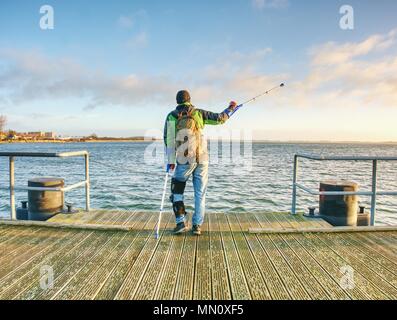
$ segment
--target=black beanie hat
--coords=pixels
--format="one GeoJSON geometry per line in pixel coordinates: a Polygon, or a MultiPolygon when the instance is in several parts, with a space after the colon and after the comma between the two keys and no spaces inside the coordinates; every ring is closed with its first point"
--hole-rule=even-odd
{"type": "Polygon", "coordinates": [[[189,92],[185,90],[182,90],[178,92],[176,98],[178,104],[182,104],[188,102],[190,102],[191,98],[189,92]]]}

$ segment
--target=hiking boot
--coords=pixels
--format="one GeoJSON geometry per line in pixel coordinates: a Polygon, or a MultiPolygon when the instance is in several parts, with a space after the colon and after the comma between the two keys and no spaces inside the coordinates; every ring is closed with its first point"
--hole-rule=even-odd
{"type": "Polygon", "coordinates": [[[201,235],[201,227],[198,225],[194,225],[192,230],[193,234],[198,236],[201,235]]]}
{"type": "Polygon", "coordinates": [[[184,222],[180,222],[182,223],[178,223],[176,227],[175,227],[173,231],[175,235],[176,234],[181,234],[187,231],[187,229],[184,222]]]}

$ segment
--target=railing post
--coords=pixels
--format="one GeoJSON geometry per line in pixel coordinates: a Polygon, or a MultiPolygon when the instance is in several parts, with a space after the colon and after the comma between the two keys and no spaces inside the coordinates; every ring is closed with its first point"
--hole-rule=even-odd
{"type": "Polygon", "coordinates": [[[374,226],[375,224],[376,207],[377,185],[377,160],[373,160],[372,175],[372,187],[371,206],[371,226],[374,226]]]}
{"type": "Polygon", "coordinates": [[[85,177],[86,181],[85,185],[86,201],[86,210],[87,212],[90,211],[90,185],[89,166],[89,154],[86,154],[85,157],[85,177]]]}
{"type": "Polygon", "coordinates": [[[15,199],[15,189],[14,191],[15,185],[15,169],[14,162],[15,158],[12,156],[10,157],[9,158],[9,173],[10,193],[10,204],[11,220],[16,220],[16,216],[15,199]]]}
{"type": "Polygon", "coordinates": [[[298,157],[296,154],[294,157],[293,177],[293,188],[292,199],[292,203],[291,214],[295,215],[296,213],[296,203],[297,189],[296,185],[297,181],[297,177],[298,161],[298,157]]]}

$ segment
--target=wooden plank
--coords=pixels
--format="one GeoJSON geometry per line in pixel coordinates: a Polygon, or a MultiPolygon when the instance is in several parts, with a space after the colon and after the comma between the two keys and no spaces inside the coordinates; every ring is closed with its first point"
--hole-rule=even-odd
{"type": "Polygon", "coordinates": [[[268,221],[271,221],[278,222],[282,229],[287,230],[294,229],[297,227],[293,224],[296,222],[294,222],[289,219],[287,219],[286,215],[281,213],[270,213],[270,212],[265,215],[264,215],[268,221]]]}
{"type": "MultiPolygon", "coordinates": [[[[108,211],[110,212],[105,212],[101,215],[99,216],[100,218],[100,224],[107,225],[117,225],[117,221],[122,214],[122,211],[108,211]]],[[[91,223],[96,224],[98,223],[98,221],[94,221],[91,223]]]]}
{"type": "Polygon", "coordinates": [[[173,297],[174,300],[192,300],[193,294],[195,271],[196,249],[197,236],[193,236],[189,231],[185,237],[183,252],[181,256],[180,265],[178,271],[177,279],[173,297]]]}
{"type": "Polygon", "coordinates": [[[53,235],[49,238],[47,242],[42,241],[39,245],[43,247],[43,250],[37,252],[40,253],[35,255],[36,251],[27,250],[17,257],[20,259],[13,264],[12,265],[12,261],[9,261],[8,272],[7,269],[7,259],[0,258],[1,271],[0,272],[0,291],[6,287],[6,285],[4,282],[6,277],[19,278],[14,276],[15,272],[21,272],[25,266],[31,262],[31,260],[39,262],[40,260],[40,256],[46,255],[51,253],[55,246],[66,239],[67,241],[77,233],[69,230],[69,232],[60,232],[60,234],[53,235]],[[23,260],[24,256],[27,259],[23,260]]]}
{"type": "MultiPolygon", "coordinates": [[[[291,297],[283,282],[268,255],[263,249],[257,236],[253,234],[245,233],[246,238],[251,251],[252,252],[259,267],[259,269],[265,281],[270,294],[272,299],[285,300],[291,299],[291,297]]],[[[240,219],[239,220],[242,228],[245,230],[249,227],[258,227],[258,221],[254,218],[252,214],[243,213],[236,216],[240,219]]]]}
{"type": "Polygon", "coordinates": [[[212,274],[211,263],[210,240],[210,232],[209,228],[208,215],[205,216],[204,222],[202,226],[202,235],[197,238],[196,261],[196,270],[195,274],[194,283],[193,300],[212,300],[212,274]]]}
{"type": "MultiPolygon", "coordinates": [[[[348,266],[348,263],[342,258],[334,252],[324,243],[317,239],[316,235],[305,233],[303,234],[291,234],[292,237],[308,250],[309,254],[318,261],[331,277],[340,284],[343,278],[342,268],[348,266]]],[[[355,284],[351,289],[347,288],[345,291],[352,299],[365,300],[373,298],[367,291],[365,287],[367,285],[367,281],[359,274],[355,274],[354,278],[355,284]]]]}
{"type": "Polygon", "coordinates": [[[282,213],[273,213],[272,215],[274,216],[276,220],[277,220],[281,223],[283,223],[287,225],[289,230],[290,228],[295,229],[300,227],[304,227],[304,223],[302,223],[302,221],[297,222],[297,217],[290,214],[282,213]]]}
{"type": "Polygon", "coordinates": [[[95,224],[114,225],[123,224],[130,218],[130,214],[134,215],[135,211],[119,210],[115,211],[97,210],[93,210],[88,212],[82,211],[72,214],[59,214],[48,220],[48,222],[56,223],[69,224],[95,224]]]}
{"type": "Polygon", "coordinates": [[[395,255],[391,256],[385,255],[383,251],[379,250],[379,246],[375,243],[375,244],[364,237],[363,239],[358,237],[359,234],[344,234],[343,236],[347,238],[358,250],[366,256],[370,258],[381,265],[389,271],[396,275],[397,275],[397,256],[395,255]]]}
{"type": "Polygon", "coordinates": [[[228,214],[226,216],[228,220],[230,228],[240,260],[241,265],[245,274],[245,277],[250,290],[251,297],[255,300],[269,300],[271,296],[264,280],[247,242],[242,231],[241,227],[235,214],[228,214]]]}
{"type": "Polygon", "coordinates": [[[128,226],[129,230],[136,231],[140,231],[144,230],[145,227],[148,222],[152,216],[152,214],[148,212],[140,212],[136,211],[132,216],[130,216],[129,220],[126,221],[125,226],[128,226]]]}
{"type": "Polygon", "coordinates": [[[283,257],[300,282],[302,286],[309,295],[311,299],[320,300],[329,299],[329,295],[323,288],[319,280],[321,281],[322,277],[318,278],[306,266],[299,258],[291,248],[289,244],[285,242],[281,235],[276,235],[271,237],[274,245],[276,246],[283,257]]]}
{"type": "MultiPolygon", "coordinates": [[[[95,269],[102,267],[102,262],[106,260],[106,258],[119,248],[118,243],[128,235],[125,232],[116,234],[116,240],[110,242],[104,247],[103,247],[101,252],[99,253],[80,270],[72,279],[67,286],[60,291],[54,298],[61,299],[65,299],[71,297],[83,286],[83,288],[87,288],[86,284],[86,280],[91,274],[95,274],[95,269]]],[[[125,212],[121,212],[107,217],[106,223],[111,224],[119,224],[118,218],[125,212]]]]}
{"type": "Polygon", "coordinates": [[[282,255],[278,248],[274,243],[274,236],[270,235],[263,235],[258,238],[263,248],[268,254],[284,283],[292,298],[302,300],[310,299],[310,296],[298,278],[282,255]]]}
{"type": "Polygon", "coordinates": [[[43,230],[30,230],[23,236],[19,236],[16,240],[11,242],[7,247],[9,250],[8,254],[6,254],[1,258],[0,273],[0,278],[4,277],[7,274],[23,263],[26,259],[31,257],[45,249],[47,245],[58,239],[58,233],[53,230],[49,229],[43,230]]]}
{"type": "Polygon", "coordinates": [[[261,228],[272,229],[278,230],[283,229],[283,227],[275,217],[269,213],[264,213],[254,212],[253,215],[260,219],[261,223],[261,228]]]}
{"type": "MultiPolygon", "coordinates": [[[[283,235],[278,235],[289,247],[295,254],[298,259],[305,265],[307,270],[311,273],[318,282],[328,297],[334,300],[345,300],[350,299],[349,295],[341,288],[339,282],[336,281],[319,262],[310,255],[309,251],[293,238],[293,236],[288,234],[281,234],[283,235]]],[[[315,299],[327,299],[327,297],[323,297],[319,296],[314,296],[315,299]]]]}
{"type": "MultiPolygon", "coordinates": [[[[69,214],[65,213],[61,213],[54,216],[47,220],[47,222],[65,223],[73,223],[73,216],[80,214],[81,214],[80,211],[79,213],[69,214]]],[[[92,214],[92,212],[90,212],[86,214],[92,214]]]]}
{"type": "Polygon", "coordinates": [[[149,239],[153,237],[153,234],[144,230],[146,225],[149,225],[153,229],[157,222],[156,216],[147,212],[143,213],[141,212],[136,216],[137,222],[133,227],[141,230],[136,233],[136,237],[133,238],[129,247],[109,276],[96,293],[94,299],[101,300],[105,300],[114,299],[121,286],[122,286],[130,270],[137,260],[146,244],[149,239]]]}
{"type": "Polygon", "coordinates": [[[119,214],[115,215],[111,223],[113,225],[126,225],[130,218],[134,218],[133,217],[136,211],[120,210],[119,214]]]}
{"type": "MultiPolygon", "coordinates": [[[[157,239],[154,238],[154,231],[153,229],[156,224],[156,218],[153,224],[154,225],[150,226],[151,231],[148,239],[135,262],[131,267],[124,281],[116,294],[115,299],[119,300],[132,299],[138,288],[140,282],[145,273],[153,255],[159,243],[157,239]]],[[[162,219],[161,230],[161,234],[163,234],[165,226],[167,225],[170,219],[166,220],[162,219]]]]}
{"type": "Polygon", "coordinates": [[[304,228],[329,228],[334,227],[321,218],[311,218],[307,217],[302,214],[296,214],[294,216],[297,222],[299,222],[300,226],[299,228],[303,229],[304,228]]]}
{"type": "Polygon", "coordinates": [[[181,266],[182,256],[184,253],[184,245],[186,238],[186,234],[182,235],[174,235],[173,238],[169,254],[164,264],[154,295],[154,300],[169,300],[173,299],[174,294],[176,285],[178,278],[179,270],[181,266]]]}
{"type": "MultiPolygon", "coordinates": [[[[0,225],[0,240],[2,236],[2,235],[8,232],[9,230],[9,228],[8,227],[4,225],[0,225]]],[[[0,242],[1,244],[1,239],[0,242]]]]}
{"type": "Polygon", "coordinates": [[[212,287],[212,298],[215,300],[231,300],[231,290],[229,282],[227,267],[227,263],[225,259],[224,250],[222,245],[222,241],[218,223],[213,221],[217,218],[212,214],[207,214],[208,219],[210,236],[210,252],[212,287]]]}
{"type": "Polygon", "coordinates": [[[119,243],[123,240],[127,233],[121,232],[115,232],[108,235],[109,240],[89,259],[87,261],[85,265],[77,271],[74,274],[60,290],[50,298],[53,300],[69,300],[73,298],[81,289],[83,289],[87,282],[87,278],[89,278],[92,274],[97,272],[103,262],[111,255],[112,251],[117,250],[119,243]]]}
{"type": "Polygon", "coordinates": [[[219,229],[221,232],[221,236],[227,264],[227,267],[231,289],[233,299],[242,300],[247,300],[251,299],[251,295],[249,289],[244,273],[243,269],[240,262],[238,254],[229,225],[228,224],[225,214],[221,213],[219,214],[215,214],[216,220],[219,225],[219,229]]]}
{"type": "MultiPolygon", "coordinates": [[[[91,274],[85,279],[85,284],[73,298],[78,300],[85,299],[94,299],[97,293],[98,293],[112,273],[116,271],[120,263],[124,258],[132,244],[138,235],[138,233],[128,232],[130,233],[125,233],[125,235],[120,242],[111,252],[109,256],[104,258],[97,271],[95,272],[91,271],[91,274]]],[[[134,227],[133,226],[139,222],[139,216],[142,215],[138,213],[135,215],[131,215],[125,223],[131,222],[130,226],[134,227]],[[131,221],[128,220],[135,216],[135,220],[131,221]]]]}
{"type": "Polygon", "coordinates": [[[113,273],[117,274],[123,258],[126,254],[137,237],[137,233],[127,233],[121,236],[121,240],[110,250],[108,257],[102,257],[102,260],[98,262],[96,267],[93,266],[89,271],[88,269],[83,273],[88,275],[84,280],[83,278],[84,285],[79,285],[77,290],[73,290],[69,295],[73,295],[73,299],[80,300],[93,300],[101,289],[105,286],[109,278],[113,276],[113,273]]]}
{"type": "Polygon", "coordinates": [[[277,219],[282,221],[289,222],[292,228],[295,229],[321,228],[330,228],[333,226],[322,220],[324,219],[316,218],[315,219],[304,217],[303,215],[299,214],[294,215],[287,213],[285,214],[273,214],[277,219]]]}
{"type": "MultiPolygon", "coordinates": [[[[282,254],[274,243],[274,237],[271,235],[264,235],[262,234],[257,236],[264,250],[265,250],[276,269],[285,286],[291,295],[292,299],[302,299],[306,300],[311,298],[287,262],[282,255],[282,254]]],[[[268,215],[264,216],[256,215],[253,217],[257,218],[258,222],[262,225],[263,221],[266,223],[269,216],[268,215]]]]}
{"type": "MultiPolygon", "coordinates": [[[[63,271],[69,266],[64,263],[71,257],[72,257],[86,248],[93,240],[93,232],[78,231],[78,238],[74,242],[69,245],[60,247],[59,253],[49,256],[45,261],[45,263],[53,268],[55,278],[61,275],[63,271]]],[[[40,273],[36,270],[37,264],[32,266],[33,271],[31,274],[27,274],[29,281],[24,285],[20,285],[18,289],[18,284],[15,285],[13,289],[10,288],[9,296],[13,299],[31,299],[37,295],[43,292],[43,290],[39,285],[40,277],[40,273]]]]}
{"type": "Polygon", "coordinates": [[[385,231],[381,230],[381,234],[379,234],[383,237],[387,237],[384,239],[387,240],[392,246],[396,247],[397,237],[397,232],[388,233],[385,231]]]}
{"type": "MultiPolygon", "coordinates": [[[[167,226],[166,226],[163,234],[159,241],[158,245],[151,261],[139,285],[133,298],[137,300],[145,300],[152,299],[155,294],[158,285],[163,285],[159,283],[164,271],[163,270],[165,266],[164,262],[165,262],[170,254],[172,255],[176,253],[171,251],[173,242],[176,236],[174,236],[172,230],[166,230],[167,226]]],[[[171,225],[173,222],[173,218],[170,214],[164,215],[164,219],[169,221],[168,225],[171,225]]],[[[170,286],[167,282],[163,284],[170,286]]]]}
{"type": "Polygon", "coordinates": [[[62,259],[65,255],[65,253],[76,248],[77,244],[83,240],[88,236],[87,233],[76,232],[69,237],[63,239],[48,248],[52,252],[44,251],[39,255],[23,264],[21,268],[19,268],[12,274],[6,275],[8,276],[1,281],[1,288],[0,295],[1,299],[10,299],[22,294],[35,286],[38,287],[40,279],[40,270],[42,266],[48,266],[53,267],[55,261],[62,259]]]}
{"type": "Polygon", "coordinates": [[[63,214],[59,214],[49,219],[48,222],[60,223],[69,224],[89,224],[94,222],[98,220],[98,218],[103,216],[103,211],[99,210],[93,210],[88,212],[82,211],[80,211],[77,213],[68,214],[68,213],[63,214]]]}
{"type": "Polygon", "coordinates": [[[124,220],[122,224],[123,225],[128,226],[132,228],[134,228],[135,222],[136,221],[135,216],[137,215],[138,211],[136,210],[132,211],[125,211],[124,214],[124,220]]]}
{"type": "Polygon", "coordinates": [[[31,227],[40,227],[50,229],[76,229],[87,230],[110,231],[129,231],[132,229],[127,226],[119,225],[113,225],[109,223],[103,223],[99,222],[95,224],[91,223],[92,224],[85,224],[73,223],[65,224],[52,222],[32,221],[8,221],[2,223],[10,226],[31,227]]]}
{"type": "Polygon", "coordinates": [[[32,229],[33,231],[27,228],[15,226],[7,226],[7,231],[1,236],[0,241],[0,257],[3,259],[14,250],[18,248],[18,244],[23,241],[26,237],[29,238],[29,236],[34,234],[34,233],[39,231],[39,228],[32,229]]]}
{"type": "MultiPolygon", "coordinates": [[[[385,245],[381,236],[377,237],[371,237],[371,235],[375,235],[378,233],[366,234],[362,234],[356,233],[358,234],[354,234],[354,238],[358,240],[364,246],[367,244],[369,247],[379,254],[381,254],[389,260],[394,261],[395,261],[397,255],[390,250],[387,245],[385,245]]],[[[352,234],[347,234],[350,235],[352,238],[352,234]]]]}
{"type": "Polygon", "coordinates": [[[29,299],[39,299],[37,300],[51,299],[58,291],[62,289],[75,274],[77,272],[100,250],[107,243],[114,232],[100,231],[94,231],[87,240],[89,242],[84,242],[85,246],[71,251],[61,259],[60,264],[53,265],[54,273],[54,278],[53,287],[43,291],[41,288],[35,288],[30,292],[26,293],[29,295],[29,299]]]}
{"type": "Polygon", "coordinates": [[[383,251],[387,251],[391,253],[393,256],[397,256],[396,240],[390,239],[391,234],[389,233],[386,235],[382,233],[378,232],[374,233],[371,233],[365,234],[366,237],[381,244],[383,249],[383,251]]]}
{"type": "Polygon", "coordinates": [[[395,298],[397,297],[397,288],[389,283],[395,276],[380,266],[373,263],[364,255],[357,250],[351,250],[355,247],[343,238],[338,235],[323,234],[325,235],[315,235],[326,244],[336,253],[346,261],[347,265],[351,266],[356,273],[360,273],[365,279],[367,292],[376,299],[395,298]],[[389,280],[387,281],[383,278],[385,277],[389,280]]]}
{"type": "Polygon", "coordinates": [[[250,228],[248,231],[251,233],[265,234],[278,233],[362,233],[379,232],[383,231],[392,233],[397,231],[397,227],[335,227],[327,228],[323,227],[319,228],[315,227],[316,228],[288,229],[280,229],[282,230],[263,228],[250,228]]]}
{"type": "Polygon", "coordinates": [[[120,210],[115,212],[114,212],[112,217],[111,218],[109,222],[109,224],[114,225],[123,225],[128,218],[128,215],[126,215],[126,211],[124,210],[120,210]]]}
{"type": "MultiPolygon", "coordinates": [[[[87,225],[104,225],[103,229],[106,230],[106,226],[125,226],[124,230],[128,230],[129,221],[134,219],[134,214],[137,212],[135,211],[122,210],[116,211],[95,210],[88,212],[81,212],[73,214],[60,214],[48,220],[45,224],[47,226],[49,222],[54,224],[52,225],[56,227],[59,225],[67,226],[69,225],[73,226],[78,225],[83,227],[87,227],[87,225]]],[[[32,222],[24,222],[28,224],[32,222]]],[[[111,228],[107,229],[111,231],[111,228]]],[[[115,227],[114,230],[118,230],[115,227]]],[[[121,231],[123,228],[120,228],[121,231]]]]}
{"type": "Polygon", "coordinates": [[[314,229],[321,230],[314,234],[308,233],[307,222],[302,226],[300,217],[283,214],[220,214],[208,215],[203,226],[203,235],[198,238],[188,234],[181,236],[172,236],[173,215],[165,213],[160,241],[153,240],[153,230],[157,220],[157,214],[122,211],[107,214],[102,211],[98,213],[88,226],[94,227],[102,222],[110,229],[100,230],[96,228],[85,230],[78,224],[71,228],[71,223],[48,227],[41,225],[0,225],[0,248],[4,250],[0,258],[0,299],[7,299],[154,299],[316,299],[395,299],[397,295],[397,238],[394,229],[382,227],[375,232],[366,229],[353,232],[347,230],[325,232],[323,227],[314,229]],[[39,288],[40,269],[43,264],[54,267],[54,288],[46,290],[39,288]],[[342,266],[353,267],[355,286],[351,289],[341,289],[342,266]],[[264,224],[273,228],[269,234],[244,233],[249,228],[263,228],[264,224]]]}
{"type": "Polygon", "coordinates": [[[322,218],[313,218],[307,217],[302,214],[295,215],[295,216],[298,222],[303,223],[308,225],[306,226],[310,226],[321,228],[332,228],[333,226],[322,218]]]}
{"type": "MultiPolygon", "coordinates": [[[[120,212],[118,211],[107,211],[99,210],[97,214],[94,216],[89,218],[88,223],[89,224],[98,225],[96,224],[105,225],[114,225],[111,223],[115,220],[114,219],[115,216],[120,214],[120,212]]],[[[85,220],[85,216],[83,215],[81,219],[82,219],[82,222],[78,222],[81,223],[85,220]]]]}
{"type": "MultiPolygon", "coordinates": [[[[142,212],[144,213],[140,213],[140,217],[138,220],[131,229],[134,230],[139,230],[139,231],[143,230],[147,230],[155,227],[152,222],[153,222],[156,224],[158,220],[158,216],[147,212],[142,212]],[[149,223],[150,221],[150,225],[149,223]]],[[[134,220],[138,219],[135,216],[134,220]]]]}

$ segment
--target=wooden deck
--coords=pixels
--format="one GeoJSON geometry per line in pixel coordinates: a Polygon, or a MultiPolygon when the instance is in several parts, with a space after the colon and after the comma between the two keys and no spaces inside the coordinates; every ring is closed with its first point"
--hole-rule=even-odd
{"type": "Polygon", "coordinates": [[[60,226],[50,228],[45,225],[5,225],[0,223],[0,299],[225,299],[397,299],[397,231],[356,233],[307,233],[301,230],[307,228],[328,228],[328,224],[321,220],[307,220],[303,217],[284,214],[207,214],[204,226],[204,234],[198,238],[189,233],[176,237],[170,232],[174,225],[172,214],[165,214],[161,228],[161,238],[155,241],[153,232],[158,214],[138,212],[110,212],[96,211],[89,214],[59,215],[50,221],[60,226]],[[40,288],[40,271],[43,266],[50,266],[54,273],[53,287],[45,289],[40,288]],[[246,231],[250,228],[263,228],[283,231],[299,229],[299,232],[285,233],[253,234],[246,231]],[[104,230],[94,228],[97,224],[128,227],[104,230]],[[73,228],[74,224],[92,226],[92,228],[73,228]],[[349,273],[353,276],[347,284],[344,280],[349,273]]]}

